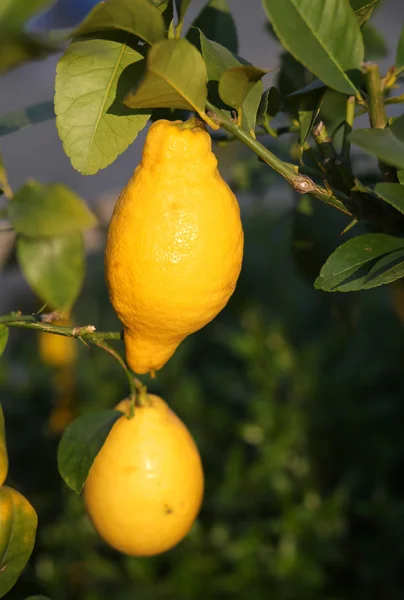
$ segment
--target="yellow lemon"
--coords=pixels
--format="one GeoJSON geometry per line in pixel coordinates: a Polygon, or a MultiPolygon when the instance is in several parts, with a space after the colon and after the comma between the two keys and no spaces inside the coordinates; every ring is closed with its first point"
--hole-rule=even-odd
{"type": "Polygon", "coordinates": [[[108,231],[105,259],[107,285],[114,308],[123,323],[127,362],[134,372],[144,373],[160,369],[172,355],[182,340],[208,323],[224,308],[235,288],[242,264],[243,234],[238,203],[233,193],[218,173],[216,156],[211,152],[211,138],[202,125],[195,118],[187,122],[159,120],[150,127],[145,143],[141,162],[117,201],[108,231]]]}
{"type": "MultiPolygon", "coordinates": [[[[114,548],[128,555],[147,556],[161,553],[176,545],[189,531],[199,511],[203,496],[204,480],[199,452],[188,430],[180,419],[173,413],[162,399],[153,395],[148,395],[149,405],[137,407],[133,418],[122,417],[115,423],[91,468],[84,490],[84,496],[88,514],[101,537],[114,548]]],[[[124,400],[115,407],[129,415],[129,400],[124,400]]]]}
{"type": "MultiPolygon", "coordinates": [[[[43,362],[52,367],[65,367],[73,364],[77,357],[77,341],[73,338],[50,333],[40,332],[38,341],[39,347],[39,353],[43,362]]],[[[70,321],[61,320],[54,323],[55,325],[66,326],[70,326],[70,321]]]]}
{"type": "Polygon", "coordinates": [[[8,458],[6,444],[5,433],[5,429],[4,418],[2,409],[0,404],[0,487],[2,486],[7,476],[8,470],[8,458]]]}

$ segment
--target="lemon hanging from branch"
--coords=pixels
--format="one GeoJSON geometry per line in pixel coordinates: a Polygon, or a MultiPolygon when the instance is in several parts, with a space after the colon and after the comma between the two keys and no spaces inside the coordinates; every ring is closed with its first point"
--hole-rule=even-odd
{"type": "Polygon", "coordinates": [[[243,249],[243,234],[238,203],[233,193],[218,172],[216,158],[211,149],[211,139],[203,124],[196,118],[186,122],[159,120],[150,127],[145,143],[141,162],[118,199],[109,227],[105,257],[106,277],[112,304],[123,323],[127,362],[132,370],[138,373],[147,373],[162,368],[184,338],[206,325],[224,308],[233,292],[241,269],[243,249]]]}

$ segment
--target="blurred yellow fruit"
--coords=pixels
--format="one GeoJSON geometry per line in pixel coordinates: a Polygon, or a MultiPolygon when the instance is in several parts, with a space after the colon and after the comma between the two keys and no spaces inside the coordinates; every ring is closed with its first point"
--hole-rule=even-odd
{"type": "Polygon", "coordinates": [[[152,372],[161,368],[173,354],[182,340],[208,323],[223,309],[233,292],[241,269],[243,248],[243,233],[237,200],[218,172],[216,158],[211,149],[211,138],[199,121],[192,119],[188,122],[159,120],[150,127],[145,143],[141,162],[117,202],[109,227],[105,257],[106,275],[111,301],[125,328],[126,359],[131,369],[138,373],[152,372]]]}
{"type": "MultiPolygon", "coordinates": [[[[39,335],[39,351],[42,361],[46,364],[52,367],[64,367],[73,364],[77,357],[77,341],[73,338],[50,333],[40,332],[39,335]]],[[[71,322],[62,320],[52,323],[61,326],[70,326],[71,322]]]]}
{"type": "MultiPolygon", "coordinates": [[[[128,555],[147,556],[158,554],[170,549],[186,536],[198,514],[203,497],[204,479],[200,455],[193,439],[182,421],[173,413],[162,399],[153,395],[147,395],[151,405],[136,407],[134,418],[121,417],[114,425],[104,445],[94,461],[84,488],[84,495],[88,514],[101,537],[114,548],[128,555]]],[[[115,407],[129,415],[130,402],[125,399],[115,407]]]]}
{"type": "Polygon", "coordinates": [[[8,458],[6,445],[4,417],[1,405],[0,407],[0,487],[2,486],[7,476],[8,470],[8,458]]]}

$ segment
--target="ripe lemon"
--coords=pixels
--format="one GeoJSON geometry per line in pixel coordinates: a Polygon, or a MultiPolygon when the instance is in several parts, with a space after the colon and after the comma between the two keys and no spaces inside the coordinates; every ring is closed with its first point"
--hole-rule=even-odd
{"type": "Polygon", "coordinates": [[[125,332],[126,359],[132,370],[138,373],[145,373],[160,369],[172,355],[182,340],[208,323],[224,308],[235,288],[242,264],[243,234],[238,203],[233,193],[218,173],[216,156],[211,152],[211,138],[202,125],[194,118],[187,122],[159,120],[150,127],[145,143],[141,162],[119,197],[109,226],[105,255],[106,277],[112,304],[124,326],[125,332]]]}
{"type": "MultiPolygon", "coordinates": [[[[187,428],[160,397],[147,395],[151,405],[137,407],[133,418],[121,417],[114,425],[92,466],[83,491],[88,514],[101,537],[114,548],[126,554],[136,556],[149,556],[161,553],[176,545],[189,531],[199,511],[203,496],[204,478],[199,452],[187,428]]],[[[115,407],[129,415],[129,400],[124,400],[115,407]]]]}
{"type": "Polygon", "coordinates": [[[8,458],[6,445],[5,434],[5,428],[3,412],[0,405],[0,487],[2,486],[7,476],[8,470],[8,458]]]}
{"type": "MultiPolygon", "coordinates": [[[[38,341],[40,357],[45,364],[56,368],[69,366],[73,364],[77,357],[77,342],[71,337],[67,337],[55,334],[40,332],[38,341]]],[[[71,325],[70,321],[61,320],[54,323],[55,325],[66,326],[70,326],[71,325]]]]}

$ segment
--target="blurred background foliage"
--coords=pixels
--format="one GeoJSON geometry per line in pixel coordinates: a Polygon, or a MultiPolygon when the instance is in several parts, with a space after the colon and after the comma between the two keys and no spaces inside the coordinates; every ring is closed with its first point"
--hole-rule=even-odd
{"type": "MultiPolygon", "coordinates": [[[[32,331],[14,330],[0,369],[1,400],[6,417],[10,462],[9,484],[25,494],[38,512],[39,524],[36,548],[25,572],[7,598],[18,600],[37,592],[56,600],[159,599],[245,598],[287,600],[351,600],[369,599],[398,600],[402,598],[404,553],[404,501],[401,482],[404,463],[404,382],[403,378],[404,342],[402,327],[404,293],[399,284],[357,294],[329,294],[313,291],[311,265],[314,253],[303,245],[303,259],[296,244],[296,221],[299,211],[269,209],[261,199],[268,188],[265,165],[240,158],[231,169],[235,190],[242,185],[249,198],[242,211],[245,230],[245,256],[242,274],[235,294],[222,314],[202,331],[186,340],[155,381],[149,380],[150,390],[162,395],[190,428],[199,446],[206,473],[206,494],[200,518],[186,541],[161,557],[142,559],[127,558],[108,548],[97,536],[83,510],[82,500],[66,487],[57,473],[56,452],[61,430],[70,419],[89,410],[111,407],[127,394],[126,381],[118,365],[107,353],[78,344],[69,364],[46,365],[38,351],[39,337],[32,331]]],[[[105,330],[120,327],[108,301],[103,275],[102,248],[88,256],[86,285],[73,315],[78,324],[92,323],[105,330]]],[[[328,221],[341,231],[340,216],[329,208],[328,221]]],[[[329,238],[317,235],[315,252],[320,253],[329,238]]],[[[224,157],[232,146],[219,150],[224,157]]],[[[319,232],[322,223],[309,225],[319,232]]],[[[300,222],[299,237],[305,236],[300,222]]]]}

